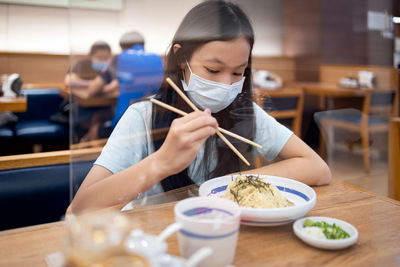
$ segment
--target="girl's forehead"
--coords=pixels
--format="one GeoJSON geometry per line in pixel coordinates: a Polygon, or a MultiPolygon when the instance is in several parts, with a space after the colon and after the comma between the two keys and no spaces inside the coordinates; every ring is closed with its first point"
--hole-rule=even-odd
{"type": "Polygon", "coordinates": [[[234,66],[238,66],[244,63],[248,60],[250,53],[250,45],[248,41],[244,37],[240,37],[232,40],[226,41],[212,41],[207,43],[200,47],[194,52],[192,56],[192,60],[208,61],[217,63],[233,65],[234,66]]]}

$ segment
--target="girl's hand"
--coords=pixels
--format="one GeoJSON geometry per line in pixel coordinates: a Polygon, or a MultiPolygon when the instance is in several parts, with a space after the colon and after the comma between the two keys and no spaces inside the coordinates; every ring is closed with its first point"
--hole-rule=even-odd
{"type": "Polygon", "coordinates": [[[167,136],[162,146],[154,155],[157,165],[156,165],[165,177],[178,173],[186,168],[193,161],[201,147],[207,138],[215,134],[218,124],[215,118],[211,116],[211,111],[207,108],[204,112],[200,111],[193,112],[183,117],[173,120],[167,136]]]}

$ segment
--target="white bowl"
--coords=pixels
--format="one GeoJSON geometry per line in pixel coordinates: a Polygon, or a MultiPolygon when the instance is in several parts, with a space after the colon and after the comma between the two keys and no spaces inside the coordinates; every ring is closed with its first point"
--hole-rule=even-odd
{"type": "MultiPolygon", "coordinates": [[[[316,202],[316,193],[312,188],[300,182],[291,179],[273,176],[263,175],[253,175],[266,180],[266,181],[276,186],[288,200],[295,204],[294,206],[281,208],[257,208],[241,207],[241,223],[243,224],[255,226],[275,226],[289,223],[306,215],[314,206],[316,202]]],[[[239,175],[228,175],[230,176],[225,176],[214,178],[205,182],[199,187],[199,196],[218,197],[223,196],[228,184],[239,175]]]]}
{"type": "Polygon", "coordinates": [[[306,243],[312,246],[319,248],[333,250],[338,249],[342,249],[348,247],[352,245],[357,241],[358,237],[358,232],[356,228],[352,225],[344,221],[338,219],[327,217],[308,217],[302,218],[297,220],[293,225],[293,229],[297,237],[306,243]],[[318,221],[324,221],[327,223],[332,224],[334,223],[339,226],[351,236],[349,238],[341,239],[321,239],[308,234],[302,231],[304,222],[307,219],[317,222],[318,221]]]}

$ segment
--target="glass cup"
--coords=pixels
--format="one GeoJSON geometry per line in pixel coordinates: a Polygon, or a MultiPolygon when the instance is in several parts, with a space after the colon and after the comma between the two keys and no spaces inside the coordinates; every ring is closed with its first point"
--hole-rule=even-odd
{"type": "Polygon", "coordinates": [[[176,204],[174,210],[176,222],[181,223],[181,228],[178,233],[178,240],[181,255],[186,258],[190,257],[194,253],[202,247],[208,247],[212,249],[213,253],[200,263],[199,266],[225,266],[230,265],[233,261],[235,253],[240,224],[240,208],[236,203],[222,198],[200,197],[184,199],[176,204]]]}
{"type": "Polygon", "coordinates": [[[129,233],[131,226],[129,220],[122,214],[116,211],[114,212],[109,211],[101,212],[89,213],[77,216],[73,215],[66,216],[67,236],[67,249],[65,254],[66,258],[66,266],[70,267],[93,266],[152,266],[149,260],[144,254],[127,251],[125,247],[125,240],[129,233]]]}

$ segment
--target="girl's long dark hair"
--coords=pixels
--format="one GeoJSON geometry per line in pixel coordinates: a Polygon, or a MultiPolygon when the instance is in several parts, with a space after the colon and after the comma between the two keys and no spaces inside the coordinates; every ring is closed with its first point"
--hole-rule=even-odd
{"type": "MultiPolygon", "coordinates": [[[[244,72],[245,80],[242,91],[231,105],[225,109],[212,115],[217,119],[219,126],[249,139],[254,139],[255,125],[253,118],[251,80],[251,53],[254,41],[254,34],[250,21],[244,12],[235,4],[223,1],[206,1],[194,7],[183,19],[174,37],[166,57],[166,67],[164,81],[154,98],[187,112],[192,112],[190,108],[165,81],[168,76],[181,88],[181,80],[183,80],[183,67],[187,60],[190,61],[192,54],[201,46],[211,41],[228,41],[240,37],[246,38],[250,45],[250,53],[247,67],[244,72]],[[181,47],[175,54],[172,47],[178,43],[181,47]]],[[[206,179],[244,170],[246,167],[228,147],[214,136],[208,139],[205,144],[204,158],[200,164],[206,179]],[[211,165],[211,152],[217,146],[217,162],[211,165]],[[212,170],[210,166],[216,166],[212,170]]],[[[154,149],[158,150],[164,142],[169,127],[174,119],[178,117],[175,113],[166,110],[153,104],[152,111],[152,134],[154,149]]],[[[194,183],[188,175],[188,169],[166,178],[161,183],[164,191],[171,190],[194,183]]],[[[252,161],[250,147],[245,143],[228,138],[232,143],[248,160],[252,161]]]]}

